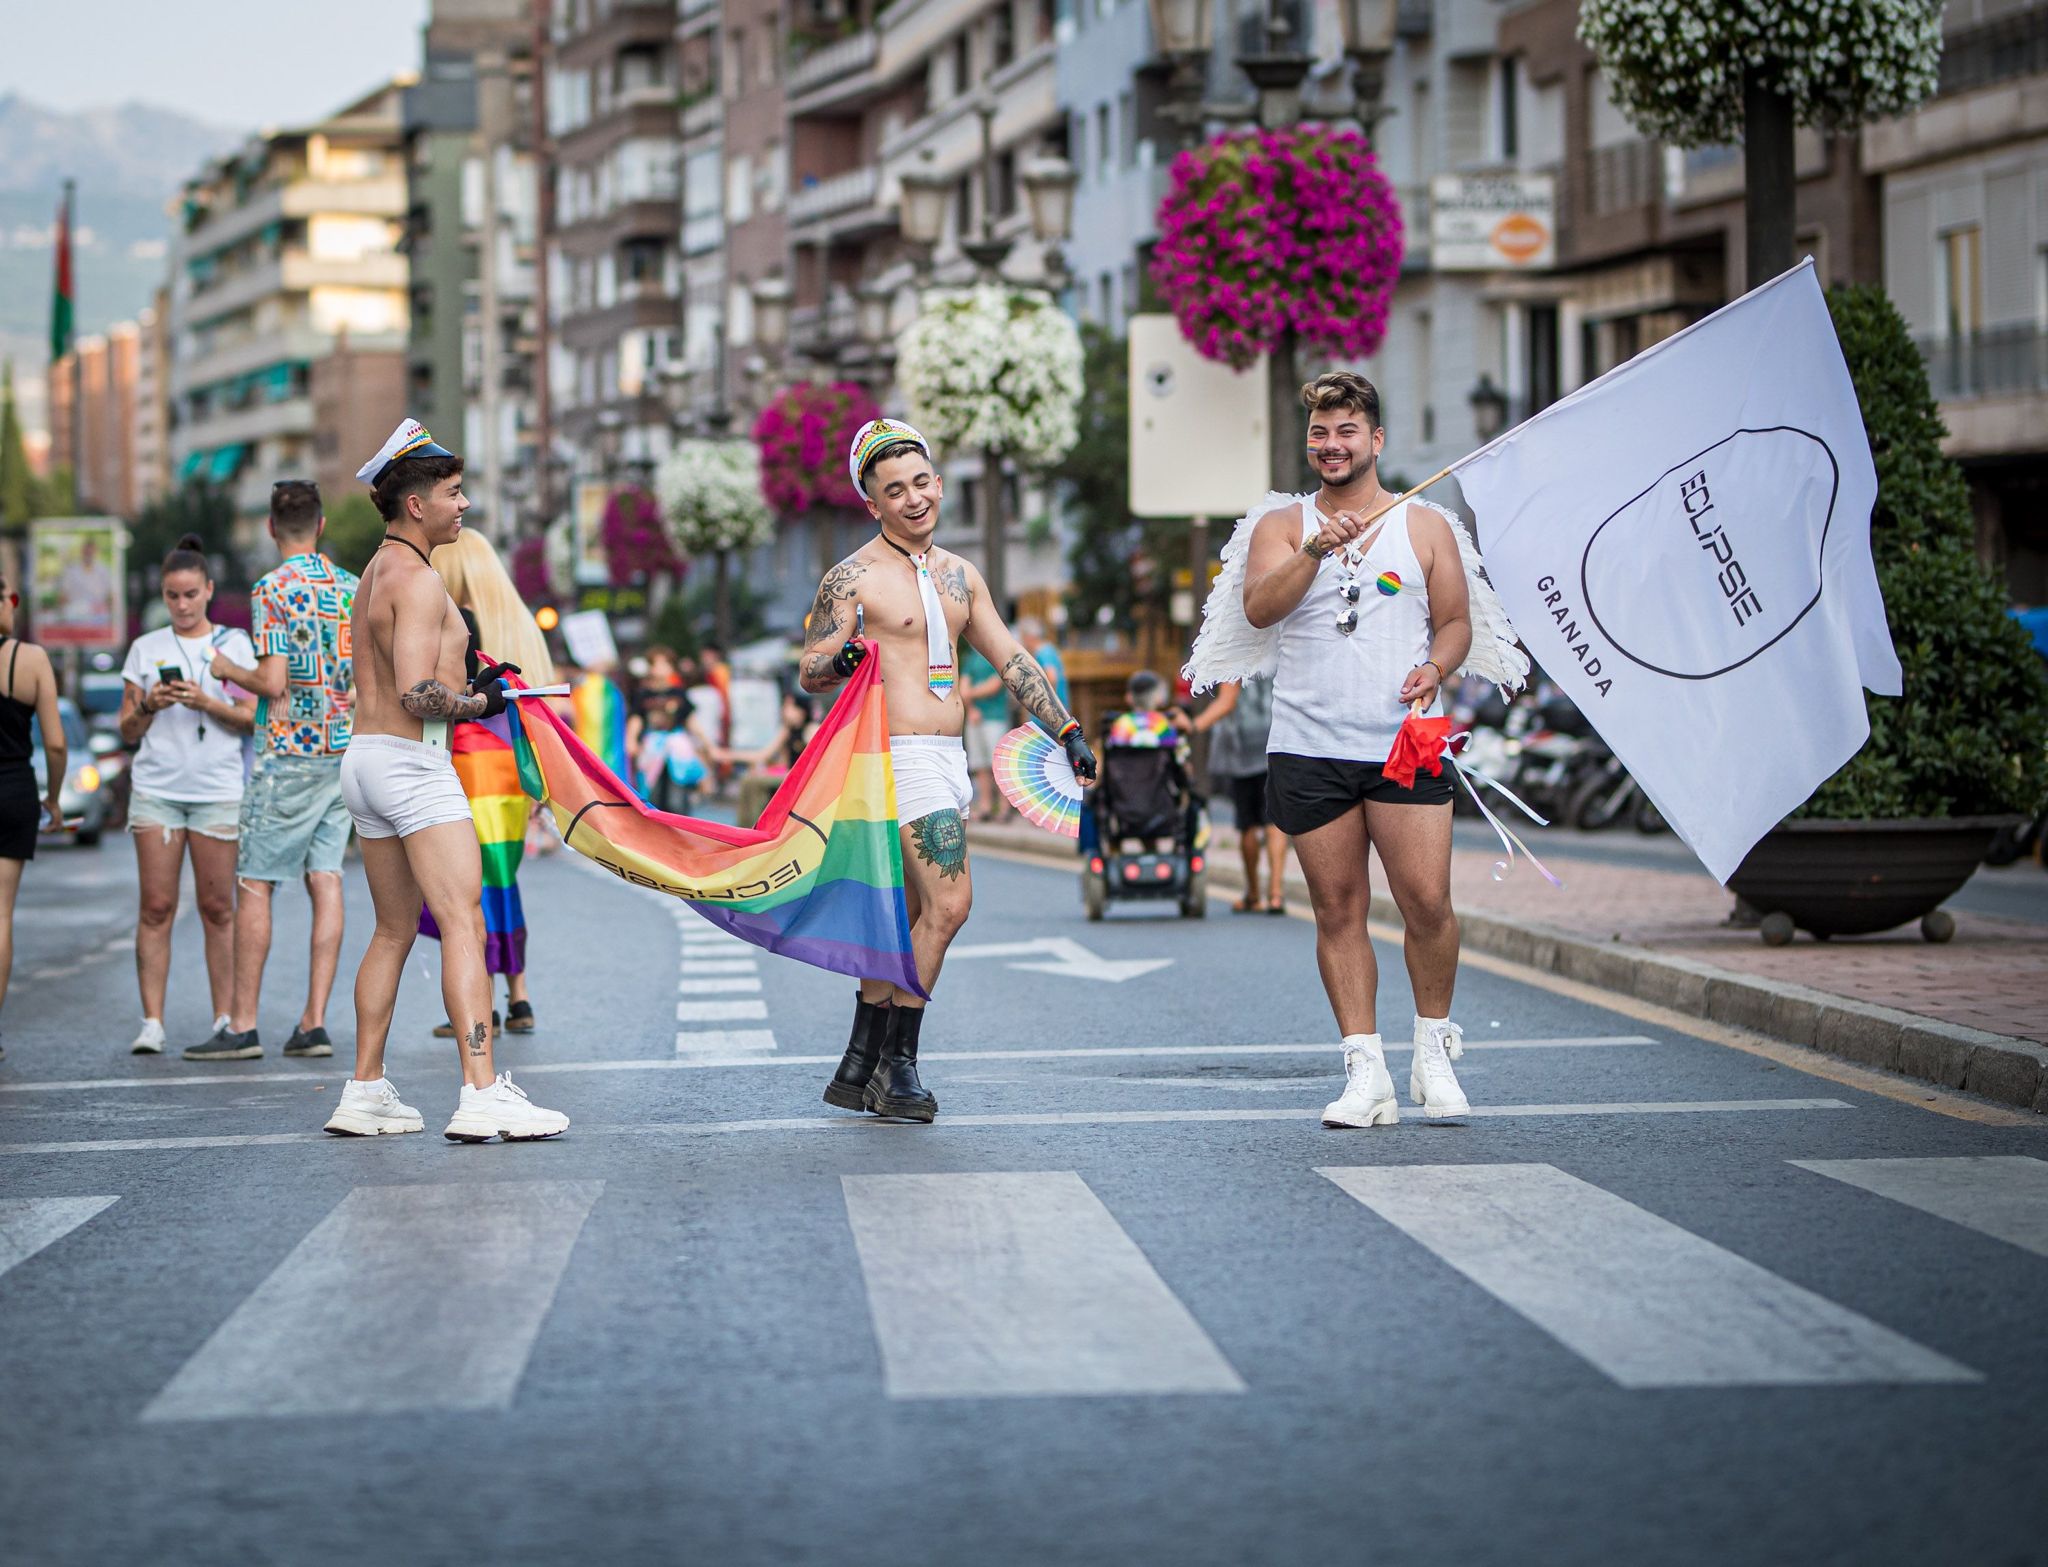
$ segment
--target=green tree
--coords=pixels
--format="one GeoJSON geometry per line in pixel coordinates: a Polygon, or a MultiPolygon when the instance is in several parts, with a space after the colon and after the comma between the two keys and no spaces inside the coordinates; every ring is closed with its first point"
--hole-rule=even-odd
{"type": "Polygon", "coordinates": [[[352,492],[326,509],[327,526],[323,541],[323,549],[338,565],[360,576],[382,539],[385,524],[369,495],[359,492],[352,492]]]}
{"type": "Polygon", "coordinates": [[[1939,451],[1944,431],[1921,359],[1899,314],[1881,288],[1831,289],[1828,300],[1860,403],[1880,485],[1871,521],[1872,548],[1892,638],[1903,669],[1903,695],[1897,699],[1865,695],[1872,735],[1861,751],[1817,792],[1798,815],[1826,818],[1946,817],[2036,811],[2048,796],[2048,676],[2028,637],[2008,612],[2003,581],[1977,559],[1967,485],[1957,464],[1939,451]]]}
{"type": "Polygon", "coordinates": [[[13,390],[13,368],[11,360],[0,366],[0,530],[16,533],[23,531],[33,514],[35,483],[27,458],[13,390]]]}
{"type": "Polygon", "coordinates": [[[1131,515],[1128,502],[1129,438],[1129,384],[1127,343],[1093,322],[1081,325],[1084,365],[1078,440],[1060,467],[1070,525],[1068,609],[1070,624],[1132,626],[1142,609],[1164,616],[1168,608],[1173,573],[1187,557],[1187,524],[1180,520],[1138,519],[1131,515]]]}

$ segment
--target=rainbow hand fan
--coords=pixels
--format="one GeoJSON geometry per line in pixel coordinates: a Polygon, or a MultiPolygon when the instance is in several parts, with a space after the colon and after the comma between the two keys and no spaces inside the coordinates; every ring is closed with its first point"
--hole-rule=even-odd
{"type": "Polygon", "coordinates": [[[1070,838],[1079,837],[1083,790],[1063,747],[1035,725],[1026,724],[1006,734],[994,749],[993,776],[1002,794],[1027,821],[1048,831],[1070,838]]]}

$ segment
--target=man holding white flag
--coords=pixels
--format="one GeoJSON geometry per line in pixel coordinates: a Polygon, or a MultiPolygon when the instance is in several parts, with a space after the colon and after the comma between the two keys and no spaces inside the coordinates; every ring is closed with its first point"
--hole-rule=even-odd
{"type": "Polygon", "coordinates": [[[1484,539],[1490,575],[1530,655],[1582,710],[1705,868],[1725,883],[1757,840],[1851,758],[1869,736],[1862,690],[1899,695],[1902,675],[1889,635],[1868,538],[1877,482],[1855,391],[1810,259],[1586,386],[1455,467],[1484,539]]]}

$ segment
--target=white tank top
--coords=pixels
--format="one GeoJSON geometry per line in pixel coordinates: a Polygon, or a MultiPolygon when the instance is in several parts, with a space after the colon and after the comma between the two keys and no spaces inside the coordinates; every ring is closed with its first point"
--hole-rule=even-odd
{"type": "MultiPolygon", "coordinates": [[[[1347,570],[1342,551],[1325,559],[1303,600],[1280,624],[1268,752],[1371,763],[1384,762],[1407,711],[1398,694],[1408,674],[1427,658],[1432,635],[1422,568],[1411,543],[1408,522],[1411,503],[1405,503],[1382,518],[1355,567],[1347,570]],[[1347,636],[1338,629],[1339,614],[1349,606],[1338,586],[1349,575],[1360,583],[1357,628],[1347,636]],[[1403,585],[1399,592],[1381,592],[1382,575],[1403,585]]],[[[1299,505],[1304,539],[1316,531],[1314,499],[1308,496],[1299,505]]],[[[1441,697],[1427,709],[1428,716],[1441,715],[1441,697]]]]}

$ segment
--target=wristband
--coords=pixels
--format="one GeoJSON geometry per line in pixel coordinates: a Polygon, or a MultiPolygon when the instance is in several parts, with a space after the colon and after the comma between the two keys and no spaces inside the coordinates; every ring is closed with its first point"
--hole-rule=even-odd
{"type": "Polygon", "coordinates": [[[1440,685],[1444,677],[1444,672],[1441,665],[1437,664],[1435,660],[1431,659],[1426,659],[1421,662],[1429,665],[1437,670],[1440,685]]]}
{"type": "Polygon", "coordinates": [[[1059,743],[1063,744],[1072,736],[1081,733],[1083,727],[1078,719],[1070,719],[1067,724],[1061,729],[1056,737],[1059,743]]]}
{"type": "Polygon", "coordinates": [[[1324,548],[1319,548],[1317,542],[1321,537],[1321,531],[1305,540],[1301,547],[1302,551],[1318,561],[1325,559],[1328,551],[1324,548]]]}

